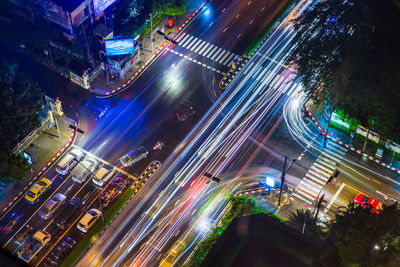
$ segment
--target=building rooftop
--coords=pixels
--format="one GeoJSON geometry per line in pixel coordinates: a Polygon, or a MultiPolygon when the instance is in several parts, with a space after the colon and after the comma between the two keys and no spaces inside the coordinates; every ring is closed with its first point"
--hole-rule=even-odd
{"type": "Polygon", "coordinates": [[[67,11],[70,12],[74,11],[78,6],[82,4],[85,0],[52,0],[53,2],[59,6],[60,6],[67,11]]]}

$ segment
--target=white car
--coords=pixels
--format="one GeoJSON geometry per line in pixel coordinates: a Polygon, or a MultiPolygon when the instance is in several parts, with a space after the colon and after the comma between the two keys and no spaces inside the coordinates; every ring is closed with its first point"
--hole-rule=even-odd
{"type": "Polygon", "coordinates": [[[71,172],[71,176],[73,181],[78,183],[81,184],[85,182],[89,176],[91,176],[97,167],[97,163],[94,159],[86,158],[81,162],[79,162],[79,163],[71,172]]]}
{"type": "Polygon", "coordinates": [[[62,175],[66,175],[68,172],[76,163],[74,164],[75,161],[73,160],[76,159],[78,161],[82,160],[84,156],[84,154],[81,150],[77,149],[73,149],[73,150],[69,152],[57,163],[56,168],[55,168],[58,173],[62,175]]]}
{"type": "Polygon", "coordinates": [[[94,178],[93,179],[94,184],[100,187],[101,187],[106,183],[108,182],[115,172],[115,168],[113,168],[109,166],[103,165],[103,167],[99,169],[96,173],[94,178]]]}
{"type": "Polygon", "coordinates": [[[139,161],[144,158],[146,158],[148,154],[148,150],[144,147],[142,146],[138,148],[133,150],[132,150],[120,158],[120,163],[121,162],[123,166],[127,167],[139,161]]]}
{"type": "Polygon", "coordinates": [[[97,209],[94,208],[90,210],[86,212],[86,213],[80,220],[77,225],[77,228],[84,233],[87,233],[90,229],[97,221],[101,215],[101,212],[97,209]]]}

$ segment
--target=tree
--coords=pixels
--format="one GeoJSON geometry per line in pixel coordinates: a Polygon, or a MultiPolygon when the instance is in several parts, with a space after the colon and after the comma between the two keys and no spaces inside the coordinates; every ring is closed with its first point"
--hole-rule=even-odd
{"type": "Polygon", "coordinates": [[[155,9],[160,13],[164,15],[172,16],[176,16],[185,14],[187,2],[184,0],[153,0],[153,9],[155,9]]]}
{"type": "Polygon", "coordinates": [[[382,211],[378,214],[371,212],[371,207],[364,207],[356,206],[352,202],[345,211],[337,214],[331,225],[331,237],[339,253],[343,265],[348,266],[386,266],[390,263],[395,265],[400,263],[400,210],[397,209],[397,205],[385,206],[382,211]]]}
{"type": "Polygon", "coordinates": [[[38,112],[41,110],[44,103],[44,95],[37,83],[27,78],[26,75],[18,71],[18,66],[14,60],[3,60],[0,65],[0,114],[2,114],[2,118],[0,122],[0,175],[15,178],[23,178],[24,175],[30,168],[22,157],[13,155],[11,151],[19,141],[39,125],[38,112]]]}
{"type": "Polygon", "coordinates": [[[309,235],[315,236],[319,238],[323,238],[324,237],[325,229],[323,222],[318,218],[316,221],[314,218],[314,214],[308,209],[296,209],[296,211],[290,213],[288,217],[288,224],[295,229],[301,232],[303,232],[303,228],[304,230],[304,234],[309,235]]]}
{"type": "Polygon", "coordinates": [[[361,124],[367,127],[370,117],[375,121],[374,130],[387,137],[399,140],[398,132],[400,128],[400,106],[395,104],[400,101],[400,67],[397,63],[400,58],[400,20],[398,20],[400,9],[390,0],[354,0],[342,1],[329,0],[318,3],[314,8],[307,11],[296,20],[295,28],[297,32],[294,39],[298,44],[294,51],[295,57],[294,61],[298,67],[297,74],[301,76],[305,91],[309,97],[317,101],[326,100],[335,103],[335,107],[342,108],[349,116],[360,120],[361,124]]]}

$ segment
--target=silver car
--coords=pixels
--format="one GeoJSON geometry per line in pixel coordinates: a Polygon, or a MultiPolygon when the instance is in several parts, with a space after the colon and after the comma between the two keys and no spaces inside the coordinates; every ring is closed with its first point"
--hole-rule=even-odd
{"type": "Polygon", "coordinates": [[[45,204],[40,210],[39,212],[39,216],[46,220],[50,218],[59,207],[65,202],[66,196],[60,193],[56,193],[49,201],[48,200],[45,204]]]}
{"type": "Polygon", "coordinates": [[[92,175],[97,167],[97,163],[94,159],[86,158],[75,167],[71,172],[71,176],[73,181],[79,183],[84,183],[87,179],[89,177],[92,175]]]}
{"type": "Polygon", "coordinates": [[[148,150],[144,147],[142,146],[138,148],[133,150],[132,150],[122,157],[120,158],[120,162],[121,162],[123,166],[127,167],[139,161],[144,158],[146,158],[148,154],[148,150]]]}

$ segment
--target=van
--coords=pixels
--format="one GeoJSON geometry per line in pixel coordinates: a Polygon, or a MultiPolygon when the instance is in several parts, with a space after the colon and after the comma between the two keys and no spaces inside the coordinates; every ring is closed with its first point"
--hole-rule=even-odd
{"type": "Polygon", "coordinates": [[[73,150],[69,152],[57,163],[56,168],[55,168],[58,173],[62,175],[66,175],[68,172],[76,163],[74,164],[75,161],[73,160],[76,159],[78,161],[82,160],[84,156],[83,152],[81,150],[77,149],[73,149],[73,150]]]}
{"type": "Polygon", "coordinates": [[[103,165],[103,167],[99,169],[96,173],[94,178],[93,179],[93,183],[98,186],[101,187],[110,180],[110,179],[113,175],[116,169],[109,166],[103,165]]]}

